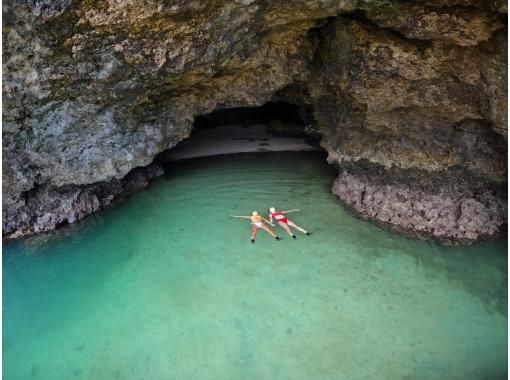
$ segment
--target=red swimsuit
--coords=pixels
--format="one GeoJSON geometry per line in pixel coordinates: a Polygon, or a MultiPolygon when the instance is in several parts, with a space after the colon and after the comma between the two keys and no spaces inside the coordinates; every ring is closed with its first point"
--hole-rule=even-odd
{"type": "Polygon", "coordinates": [[[288,221],[288,219],[284,217],[284,215],[280,212],[275,212],[271,214],[271,217],[275,219],[276,221],[285,223],[286,225],[288,221]]]}

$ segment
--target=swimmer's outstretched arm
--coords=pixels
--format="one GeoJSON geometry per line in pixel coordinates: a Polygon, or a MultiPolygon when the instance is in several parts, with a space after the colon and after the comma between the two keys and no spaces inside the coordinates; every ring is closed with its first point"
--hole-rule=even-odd
{"type": "Polygon", "coordinates": [[[274,224],[273,224],[271,220],[271,222],[264,218],[263,219],[264,221],[272,226],[274,226],[274,224]]]}
{"type": "Polygon", "coordinates": [[[280,212],[284,214],[286,213],[295,212],[301,211],[298,209],[292,209],[294,210],[284,211],[280,212]]]}
{"type": "Polygon", "coordinates": [[[244,218],[251,219],[251,217],[247,216],[240,216],[230,215],[231,217],[238,218],[244,218]]]}

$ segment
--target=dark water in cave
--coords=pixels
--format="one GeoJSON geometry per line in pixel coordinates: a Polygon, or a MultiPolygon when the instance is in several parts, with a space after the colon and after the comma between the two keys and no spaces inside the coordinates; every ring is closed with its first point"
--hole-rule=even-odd
{"type": "Polygon", "coordinates": [[[133,195],[114,208],[47,235],[4,244],[3,265],[3,379],[403,379],[504,379],[507,366],[507,242],[489,242],[470,247],[446,247],[397,235],[350,215],[329,191],[336,173],[317,152],[249,154],[199,159],[175,163],[166,176],[155,181],[149,189],[133,195]],[[301,209],[288,217],[313,232],[312,236],[299,235],[297,240],[290,239],[279,226],[274,228],[284,239],[278,243],[261,230],[254,245],[249,243],[250,222],[228,217],[232,214],[248,215],[254,209],[262,212],[273,205],[281,209],[301,209]]]}

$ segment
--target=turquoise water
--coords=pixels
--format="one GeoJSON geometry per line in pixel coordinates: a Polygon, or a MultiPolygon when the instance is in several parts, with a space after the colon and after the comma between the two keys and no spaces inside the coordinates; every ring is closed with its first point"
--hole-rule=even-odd
{"type": "Polygon", "coordinates": [[[263,153],[199,159],[174,164],[166,176],[156,180],[149,189],[132,195],[115,207],[55,233],[4,244],[3,265],[3,379],[392,379],[492,379],[507,378],[507,242],[491,242],[465,248],[447,248],[427,242],[401,237],[350,215],[329,191],[336,173],[318,153],[263,153]],[[278,242],[260,230],[255,244],[249,244],[250,222],[229,218],[230,214],[248,215],[253,209],[263,211],[272,205],[282,209],[300,208],[302,212],[290,214],[292,220],[313,232],[311,237],[300,234],[294,242],[278,227],[274,228],[284,239],[278,242]]]}

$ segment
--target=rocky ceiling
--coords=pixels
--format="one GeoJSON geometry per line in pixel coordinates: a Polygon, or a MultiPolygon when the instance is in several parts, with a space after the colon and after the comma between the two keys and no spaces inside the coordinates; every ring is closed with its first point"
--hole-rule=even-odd
{"type": "Polygon", "coordinates": [[[313,110],[313,126],[320,131],[329,162],[339,167],[339,177],[332,188],[344,204],[363,216],[405,232],[453,243],[467,243],[498,234],[506,225],[507,83],[507,1],[457,0],[418,1],[366,0],[289,0],[285,1],[85,0],[5,0],[3,14],[3,234],[12,237],[49,230],[65,222],[73,222],[106,206],[122,194],[139,188],[162,171],[151,163],[156,155],[189,136],[195,117],[223,108],[260,106],[269,101],[284,101],[313,110]]]}

